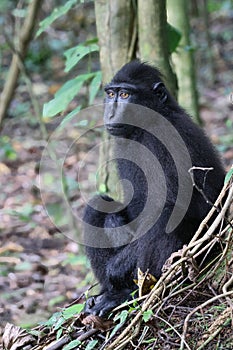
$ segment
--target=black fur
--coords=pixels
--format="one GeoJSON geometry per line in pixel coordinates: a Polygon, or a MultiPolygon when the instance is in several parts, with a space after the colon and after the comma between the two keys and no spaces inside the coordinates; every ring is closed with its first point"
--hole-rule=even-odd
{"type": "MultiPolygon", "coordinates": [[[[136,287],[132,279],[137,278],[137,267],[145,272],[148,268],[151,274],[158,278],[161,274],[162,266],[171,253],[179,249],[190,240],[201,222],[211,208],[210,204],[206,202],[201,193],[194,188],[190,204],[184,217],[177,227],[170,234],[166,230],[167,224],[175,205],[178,191],[178,180],[177,169],[171,154],[163,143],[152,134],[137,127],[124,124],[125,115],[118,113],[120,106],[119,102],[141,105],[159,113],[174,126],[183,140],[190,154],[192,165],[198,167],[213,167],[213,171],[207,173],[199,169],[194,172],[195,182],[204,192],[209,201],[214,202],[220,191],[223,184],[225,174],[221,164],[210,142],[203,132],[169,94],[161,79],[161,75],[158,70],[146,64],[135,61],[125,65],[105,88],[107,94],[104,120],[107,130],[116,138],[116,149],[120,155],[132,140],[139,142],[152,152],[158,160],[164,172],[167,189],[165,203],[161,214],[152,227],[141,237],[139,230],[144,224],[143,219],[135,224],[131,221],[138,217],[145,206],[148,195],[148,184],[145,175],[137,164],[119,157],[117,162],[120,179],[129,179],[133,186],[133,198],[126,208],[119,203],[106,196],[95,196],[86,208],[83,221],[94,226],[104,228],[104,238],[111,248],[102,248],[87,246],[86,251],[91,263],[92,268],[101,285],[101,295],[89,299],[86,306],[86,312],[104,316],[113,308],[131,296],[130,294],[136,287]],[[106,214],[104,206],[108,206],[111,201],[117,210],[106,214]],[[110,229],[116,227],[116,234],[112,238],[110,229]],[[135,234],[140,236],[137,240],[132,240],[135,234]],[[121,91],[128,94],[121,96],[121,91]],[[128,223],[132,223],[125,227],[121,226],[128,223]],[[101,200],[105,198],[105,205],[101,200]],[[98,210],[92,208],[93,204],[98,210]]],[[[154,196],[160,199],[160,181],[151,169],[154,196]]],[[[152,120],[147,124],[152,132],[156,126],[156,121],[152,113],[152,120]]],[[[146,165],[145,156],[139,152],[138,157],[143,164],[150,168],[150,164],[146,165]]],[[[84,224],[84,235],[91,235],[90,228],[84,224]]],[[[190,175],[187,168],[186,177],[190,179],[190,175]]]]}

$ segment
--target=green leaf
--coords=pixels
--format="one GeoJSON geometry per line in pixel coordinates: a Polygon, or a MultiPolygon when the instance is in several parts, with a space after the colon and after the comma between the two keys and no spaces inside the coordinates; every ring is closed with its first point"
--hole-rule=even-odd
{"type": "Polygon", "coordinates": [[[55,98],[48,102],[49,103],[44,104],[43,111],[43,116],[44,118],[48,117],[52,117],[61,112],[65,110],[68,105],[80,90],[84,83],[90,79],[94,76],[94,73],[88,73],[86,74],[82,74],[75,78],[70,80],[63,85],[55,94],[55,98]]]}
{"type": "Polygon", "coordinates": [[[128,311],[126,310],[124,310],[114,318],[114,321],[118,321],[116,320],[120,319],[120,323],[115,326],[111,333],[110,338],[117,332],[126,321],[126,320],[128,316],[128,311]]]}
{"type": "Polygon", "coordinates": [[[81,110],[82,106],[80,105],[73,110],[73,111],[66,115],[64,119],[62,120],[60,125],[59,126],[60,131],[62,129],[63,129],[67,122],[70,122],[68,121],[72,120],[72,118],[76,116],[77,113],[81,110]]]}
{"type": "Polygon", "coordinates": [[[40,338],[43,332],[42,331],[38,331],[33,329],[27,329],[27,332],[30,334],[36,336],[34,337],[39,337],[40,335],[40,338]]]}
{"type": "Polygon", "coordinates": [[[152,315],[153,317],[153,311],[151,310],[146,310],[148,311],[144,311],[142,317],[143,315],[143,320],[144,322],[148,322],[148,321],[151,317],[152,315]]]}
{"type": "Polygon", "coordinates": [[[93,104],[93,102],[100,88],[101,83],[102,79],[102,75],[101,71],[97,71],[99,72],[95,72],[95,75],[90,84],[89,89],[89,105],[93,104]]]}
{"type": "Polygon", "coordinates": [[[62,314],[63,316],[66,320],[73,317],[81,312],[84,308],[84,304],[77,304],[73,305],[63,310],[62,314]]]}
{"type": "Polygon", "coordinates": [[[150,344],[150,343],[154,343],[157,339],[158,338],[153,338],[145,340],[144,339],[143,343],[150,344]]]}
{"type": "Polygon", "coordinates": [[[182,35],[180,31],[168,23],[167,24],[167,30],[168,42],[168,46],[169,52],[170,54],[174,52],[178,46],[179,43],[181,39],[182,35]]]}
{"type": "Polygon", "coordinates": [[[50,16],[47,17],[39,23],[40,28],[39,29],[36,34],[36,38],[37,37],[44,31],[57,19],[68,12],[71,8],[74,5],[78,4],[79,1],[77,0],[70,0],[66,2],[65,5],[55,8],[50,16]]]}
{"type": "Polygon", "coordinates": [[[233,175],[233,168],[231,168],[227,173],[225,177],[225,179],[224,184],[228,183],[233,175]]]}
{"type": "Polygon", "coordinates": [[[77,340],[74,340],[72,341],[61,349],[65,350],[69,350],[74,348],[80,345],[81,345],[81,341],[77,340]]]}
{"type": "Polygon", "coordinates": [[[114,320],[115,321],[119,319],[120,319],[120,322],[121,324],[125,322],[127,318],[128,314],[128,311],[127,310],[123,310],[120,314],[115,317],[114,320]]]}
{"type": "Polygon", "coordinates": [[[54,330],[56,330],[60,329],[63,324],[64,324],[66,320],[65,321],[64,317],[61,316],[54,325],[54,330]]]}
{"type": "Polygon", "coordinates": [[[81,59],[92,52],[99,51],[99,46],[95,43],[93,43],[89,41],[78,45],[65,51],[64,54],[66,58],[65,68],[65,72],[69,72],[81,59]]]}
{"type": "Polygon", "coordinates": [[[57,340],[61,338],[63,331],[63,329],[61,328],[57,331],[56,340],[57,340]]]}
{"type": "Polygon", "coordinates": [[[85,349],[86,350],[91,350],[92,349],[97,345],[98,341],[99,340],[93,340],[89,342],[85,349]]]}
{"type": "Polygon", "coordinates": [[[44,322],[42,322],[39,324],[50,327],[54,325],[59,319],[62,315],[62,311],[61,313],[60,311],[55,313],[49,318],[50,319],[44,322]]]}

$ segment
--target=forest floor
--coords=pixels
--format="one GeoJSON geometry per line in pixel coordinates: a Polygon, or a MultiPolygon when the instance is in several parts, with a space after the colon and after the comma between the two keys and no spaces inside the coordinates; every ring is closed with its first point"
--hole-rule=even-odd
{"type": "MultiPolygon", "coordinates": [[[[30,119],[30,112],[23,116],[7,117],[1,134],[8,138],[1,139],[2,145],[0,152],[0,181],[1,185],[0,202],[0,229],[1,233],[0,264],[0,336],[7,322],[24,327],[31,327],[49,318],[51,314],[78,298],[93,282],[93,278],[82,250],[78,244],[59,232],[49,219],[40,196],[38,168],[41,158],[44,145],[37,123],[30,119]],[[12,160],[4,157],[7,148],[10,153],[15,154],[12,160]]],[[[221,17],[212,19],[211,26],[211,32],[218,33],[213,41],[214,56],[216,75],[216,79],[213,85],[208,84],[208,67],[202,59],[204,49],[200,49],[198,61],[203,62],[199,70],[198,80],[200,99],[200,113],[206,132],[221,154],[225,168],[229,170],[233,162],[233,101],[232,78],[233,37],[230,41],[225,37],[232,25],[232,18],[221,17]]],[[[42,73],[32,73],[32,80],[41,104],[53,96],[49,93],[57,89],[61,78],[60,72],[62,64],[58,57],[51,57],[56,64],[53,73],[54,82],[49,76],[50,84],[49,90],[45,78],[42,73]]],[[[18,88],[10,109],[18,109],[30,99],[24,85],[18,88]]],[[[86,153],[82,150],[80,154],[70,160],[69,166],[75,171],[75,165],[86,153]]],[[[226,337],[233,336],[227,328],[226,337]]],[[[230,349],[219,346],[218,349],[230,349]]],[[[168,346],[163,349],[174,349],[168,346]]]]}

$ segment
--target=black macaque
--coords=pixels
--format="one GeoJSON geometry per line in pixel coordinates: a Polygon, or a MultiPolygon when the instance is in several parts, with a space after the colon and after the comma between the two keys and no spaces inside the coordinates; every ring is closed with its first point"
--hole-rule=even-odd
{"type": "Polygon", "coordinates": [[[104,119],[106,129],[113,136],[119,179],[131,181],[132,194],[128,195],[128,182],[123,185],[124,203],[120,203],[105,195],[96,195],[87,205],[84,215],[84,240],[87,236],[86,252],[96,277],[102,286],[100,294],[87,300],[85,312],[102,316],[124,301],[130,299],[130,295],[137,287],[132,279],[137,279],[137,270],[148,271],[157,278],[161,275],[162,266],[172,253],[180,249],[191,240],[200,223],[206,215],[220,192],[224,181],[225,173],[212,145],[204,133],[170,95],[162,81],[160,72],[155,68],[139,61],[134,61],[123,66],[105,88],[106,93],[104,119]],[[176,209],[175,222],[168,224],[175,207],[176,209]],[[193,170],[194,187],[189,170],[192,166],[197,168],[193,170]],[[179,187],[182,187],[182,196],[178,201],[179,187]],[[187,150],[188,156],[184,155],[182,141],[187,150]],[[135,155],[130,159],[130,155],[136,147],[135,155]],[[167,125],[175,130],[174,136],[167,125]],[[156,159],[153,164],[151,156],[156,159]],[[147,205],[149,215],[145,209],[147,205]],[[161,177],[161,168],[164,175],[161,177]],[[180,217],[179,210],[183,213],[180,217]]]}

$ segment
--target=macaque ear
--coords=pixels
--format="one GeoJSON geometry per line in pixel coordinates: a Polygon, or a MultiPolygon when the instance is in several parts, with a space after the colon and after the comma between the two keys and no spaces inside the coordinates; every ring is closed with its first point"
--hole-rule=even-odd
{"type": "Polygon", "coordinates": [[[153,84],[153,90],[156,94],[159,100],[164,104],[167,99],[168,98],[166,89],[165,85],[161,82],[160,82],[153,84]]]}

